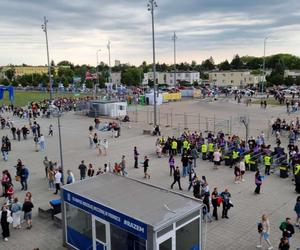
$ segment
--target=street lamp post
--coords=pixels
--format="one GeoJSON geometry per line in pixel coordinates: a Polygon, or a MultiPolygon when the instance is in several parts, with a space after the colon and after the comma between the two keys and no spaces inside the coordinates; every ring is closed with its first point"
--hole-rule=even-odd
{"type": "MultiPolygon", "coordinates": [[[[98,60],[99,56],[99,51],[100,53],[101,49],[98,49],[96,53],[96,62],[97,60],[96,69],[97,85],[96,87],[99,86],[99,75],[98,71],[99,59],[98,60]]],[[[95,85],[94,84],[94,80],[93,83],[93,99],[95,99],[96,91],[95,85]]]]}
{"type": "Polygon", "coordinates": [[[51,102],[53,97],[52,96],[52,88],[51,71],[50,64],[49,53],[48,40],[47,25],[48,21],[45,16],[44,19],[44,24],[41,25],[44,32],[45,32],[46,44],[47,54],[48,70],[49,77],[50,91],[50,102],[51,102]]]}
{"type": "Polygon", "coordinates": [[[157,88],[156,79],[156,71],[155,52],[155,40],[154,21],[154,9],[157,8],[157,4],[155,0],[149,0],[148,5],[148,11],[152,12],[151,13],[152,21],[152,36],[153,54],[153,80],[154,84],[153,88],[154,104],[154,126],[158,125],[157,124],[157,107],[156,86],[157,88]]]}
{"type": "Polygon", "coordinates": [[[64,184],[64,167],[63,160],[62,145],[61,130],[61,126],[60,119],[62,115],[61,111],[58,110],[58,107],[57,109],[54,113],[53,111],[53,116],[56,117],[57,117],[58,127],[59,143],[60,159],[60,163],[62,178],[62,184],[64,184]]]}
{"type": "Polygon", "coordinates": [[[174,80],[173,78],[174,82],[175,87],[177,82],[176,77],[176,42],[177,38],[176,33],[175,31],[174,34],[172,38],[172,39],[174,43],[174,80]]]}
{"type": "MultiPolygon", "coordinates": [[[[110,48],[111,50],[111,43],[109,40],[107,46],[109,57],[109,81],[110,85],[112,82],[112,78],[111,63],[111,53],[110,48]]],[[[116,88],[117,90],[117,85],[116,88]]]]}
{"type": "Polygon", "coordinates": [[[264,82],[266,77],[265,66],[265,59],[266,49],[266,45],[267,39],[270,37],[265,37],[264,40],[264,49],[263,64],[263,72],[262,87],[261,92],[263,95],[264,87],[264,82]]]}

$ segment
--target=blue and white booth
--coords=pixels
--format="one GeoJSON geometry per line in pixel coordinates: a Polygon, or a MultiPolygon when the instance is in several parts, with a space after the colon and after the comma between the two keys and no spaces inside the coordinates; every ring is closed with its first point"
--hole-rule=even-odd
{"type": "Polygon", "coordinates": [[[200,250],[202,245],[202,228],[201,223],[202,205],[199,201],[165,189],[149,185],[133,179],[108,173],[71,184],[63,186],[62,191],[62,195],[64,243],[69,249],[116,250],[200,250]]]}

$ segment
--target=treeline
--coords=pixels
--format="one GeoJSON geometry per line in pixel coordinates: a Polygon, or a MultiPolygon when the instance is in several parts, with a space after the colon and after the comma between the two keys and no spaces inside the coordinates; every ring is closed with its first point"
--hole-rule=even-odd
{"type": "MultiPolygon", "coordinates": [[[[98,70],[100,87],[104,87],[104,83],[109,81],[109,69],[108,65],[102,62],[96,67],[88,65],[75,65],[68,61],[60,61],[56,66],[53,60],[51,63],[51,73],[53,81],[53,86],[56,87],[61,83],[66,87],[73,82],[73,78],[75,77],[79,79],[79,84],[86,83],[87,87],[91,87],[94,83],[91,81],[85,81],[85,77],[87,70],[94,75],[98,70]],[[54,68],[55,66],[59,67],[57,71],[54,68]]],[[[226,60],[218,64],[215,63],[213,58],[211,57],[203,61],[199,65],[195,60],[190,63],[185,62],[176,65],[176,71],[197,71],[201,73],[201,79],[208,79],[208,75],[207,72],[213,70],[239,70],[248,69],[257,74],[261,74],[263,67],[263,57],[243,56],[235,55],[230,62],[226,60]]],[[[300,85],[300,78],[293,79],[291,78],[284,78],[284,70],[289,69],[300,69],[300,57],[288,54],[277,54],[265,57],[265,65],[266,69],[272,70],[271,75],[267,77],[268,85],[274,85],[285,84],[287,85],[296,84],[300,85]]],[[[152,70],[152,64],[148,64],[144,61],[141,65],[137,66],[126,64],[122,64],[112,67],[112,72],[121,72],[121,82],[126,85],[131,86],[136,86],[140,85],[143,79],[143,74],[152,70]]],[[[4,85],[25,86],[40,86],[47,87],[49,81],[48,74],[39,75],[39,74],[26,75],[17,77],[15,75],[14,66],[11,65],[10,69],[6,71],[6,75],[7,79],[0,79],[0,84],[4,85]]],[[[174,70],[174,65],[171,65],[163,63],[156,63],[156,70],[159,72],[166,72],[174,70]]]]}

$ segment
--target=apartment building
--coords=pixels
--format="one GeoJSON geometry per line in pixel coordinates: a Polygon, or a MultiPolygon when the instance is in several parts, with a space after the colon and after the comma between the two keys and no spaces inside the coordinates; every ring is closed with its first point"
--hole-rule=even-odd
{"type": "Polygon", "coordinates": [[[290,77],[294,78],[294,79],[298,77],[300,77],[300,70],[285,70],[284,72],[284,76],[285,78],[290,77]]]}
{"type": "MultiPolygon", "coordinates": [[[[192,84],[195,82],[200,82],[200,73],[196,71],[187,71],[185,72],[180,71],[176,72],[176,76],[174,74],[174,72],[156,72],[156,78],[157,84],[165,84],[170,86],[174,86],[179,83],[184,82],[192,84]],[[175,81],[175,77],[176,77],[176,83],[175,81]]],[[[153,72],[149,72],[144,74],[144,79],[143,84],[148,84],[148,80],[154,81],[153,80],[154,76],[153,72]]]]}
{"type": "Polygon", "coordinates": [[[244,71],[213,71],[209,72],[209,81],[214,84],[218,86],[226,86],[231,85],[233,86],[244,87],[248,85],[256,85],[260,83],[263,78],[263,76],[251,74],[251,72],[247,70],[242,70],[244,71]]]}
{"type": "Polygon", "coordinates": [[[111,74],[112,84],[115,85],[120,85],[121,83],[121,72],[112,72],[111,74]]]}

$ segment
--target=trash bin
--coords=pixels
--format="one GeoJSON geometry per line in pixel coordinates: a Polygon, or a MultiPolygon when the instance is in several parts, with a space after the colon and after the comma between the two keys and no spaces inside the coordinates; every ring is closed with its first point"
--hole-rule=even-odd
{"type": "Polygon", "coordinates": [[[257,167],[257,162],[255,161],[250,160],[249,163],[250,167],[250,171],[255,172],[256,172],[258,168],[257,167]]]}
{"type": "Polygon", "coordinates": [[[225,153],[224,160],[225,166],[231,166],[232,159],[231,158],[231,153],[227,153],[226,155],[225,153]]]}
{"type": "Polygon", "coordinates": [[[59,199],[54,199],[56,200],[52,200],[49,202],[52,207],[51,211],[52,217],[52,219],[54,219],[54,215],[55,215],[61,212],[61,200],[59,199]]]}
{"type": "Polygon", "coordinates": [[[288,166],[281,166],[279,167],[280,171],[280,178],[288,178],[288,166]]]}

